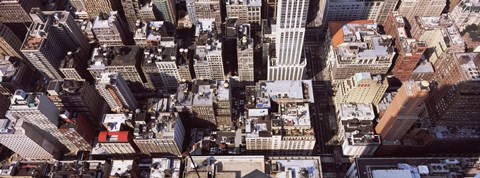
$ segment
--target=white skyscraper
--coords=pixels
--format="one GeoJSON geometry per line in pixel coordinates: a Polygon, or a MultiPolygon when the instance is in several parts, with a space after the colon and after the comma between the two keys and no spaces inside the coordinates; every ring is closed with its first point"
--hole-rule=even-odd
{"type": "Polygon", "coordinates": [[[276,50],[275,57],[271,57],[268,64],[268,80],[299,80],[303,78],[304,69],[306,65],[306,61],[301,58],[303,50],[303,44],[305,33],[306,21],[308,10],[309,0],[278,0],[276,31],[276,50]]]}

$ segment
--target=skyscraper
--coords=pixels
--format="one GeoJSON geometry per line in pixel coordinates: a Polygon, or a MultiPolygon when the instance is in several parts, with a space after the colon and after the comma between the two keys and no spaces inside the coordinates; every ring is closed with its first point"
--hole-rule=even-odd
{"type": "Polygon", "coordinates": [[[375,129],[378,134],[380,134],[382,140],[390,141],[394,141],[401,140],[404,136],[418,119],[418,116],[422,110],[422,105],[428,95],[429,91],[429,83],[425,81],[421,82],[408,81],[403,83],[402,87],[399,90],[393,99],[386,111],[381,118],[375,129]]]}
{"type": "Polygon", "coordinates": [[[153,0],[153,3],[155,6],[160,12],[161,13],[162,19],[159,19],[174,25],[175,25],[177,20],[176,15],[177,11],[176,10],[175,0],[153,0]]]}
{"type": "Polygon", "coordinates": [[[373,103],[376,107],[381,100],[385,92],[389,85],[387,81],[379,75],[373,76],[369,73],[357,73],[350,78],[344,80],[338,85],[336,93],[335,100],[336,104],[345,103],[373,103]]]}
{"type": "Polygon", "coordinates": [[[23,54],[20,52],[21,44],[22,46],[22,41],[16,37],[12,30],[11,30],[6,26],[0,23],[0,59],[2,59],[6,56],[14,56],[18,58],[22,58],[23,54]]]}
{"type": "Polygon", "coordinates": [[[42,5],[42,1],[34,0],[4,0],[0,1],[0,12],[2,12],[2,15],[0,17],[0,23],[28,23],[33,21],[29,15],[30,10],[34,7],[41,7],[42,5]]]}
{"type": "Polygon", "coordinates": [[[373,20],[379,24],[383,24],[387,18],[389,14],[393,11],[397,4],[399,0],[362,0],[358,1],[340,0],[328,0],[325,13],[327,21],[343,21],[362,20],[364,19],[369,20],[373,20]]]}
{"type": "Polygon", "coordinates": [[[401,81],[403,82],[407,81],[410,77],[412,72],[420,61],[422,57],[424,52],[427,48],[427,44],[423,41],[418,41],[415,39],[407,37],[407,32],[405,29],[405,22],[402,16],[398,15],[398,12],[393,12],[389,17],[384,25],[384,28],[387,34],[392,35],[395,39],[395,47],[397,51],[398,55],[396,61],[392,70],[392,74],[401,81]]]}
{"type": "Polygon", "coordinates": [[[134,97],[132,93],[128,87],[125,81],[121,75],[117,73],[103,73],[97,81],[96,87],[100,94],[105,100],[113,111],[119,112],[123,109],[128,109],[132,111],[136,109],[137,105],[137,102],[134,97]]]}
{"type": "Polygon", "coordinates": [[[304,69],[306,65],[306,60],[302,57],[303,51],[303,45],[305,33],[306,21],[308,10],[309,0],[279,0],[278,3],[277,14],[276,45],[275,43],[276,56],[271,58],[268,62],[268,75],[267,73],[268,80],[299,80],[303,78],[304,69]]]}
{"type": "Polygon", "coordinates": [[[108,14],[104,13],[99,14],[95,19],[92,28],[93,33],[94,32],[95,36],[98,40],[98,43],[101,45],[105,44],[115,46],[120,46],[128,43],[130,39],[127,39],[127,32],[124,25],[122,21],[118,16],[117,11],[113,11],[108,14]]]}
{"type": "Polygon", "coordinates": [[[86,10],[90,19],[94,19],[96,17],[101,13],[107,13],[113,10],[112,7],[113,5],[110,0],[82,0],[86,10]]]}
{"type": "Polygon", "coordinates": [[[403,16],[411,23],[414,21],[416,16],[440,16],[445,7],[447,2],[447,0],[402,0],[397,10],[399,14],[403,16]]]}
{"type": "Polygon", "coordinates": [[[254,81],[254,58],[253,53],[254,49],[254,42],[252,37],[251,36],[251,28],[250,24],[244,24],[239,26],[241,32],[238,33],[237,37],[237,52],[238,68],[238,72],[239,80],[242,81],[254,81]]]}
{"type": "MultiPolygon", "coordinates": [[[[189,3],[188,8],[189,6],[189,15],[190,17],[193,13],[196,14],[190,18],[194,18],[197,20],[202,19],[209,19],[213,18],[216,23],[217,23],[216,28],[217,32],[221,32],[221,25],[220,25],[223,21],[222,17],[221,16],[221,4],[219,0],[193,0],[196,2],[189,3]],[[192,12],[190,7],[194,7],[195,12],[192,12]]],[[[195,20],[194,24],[198,24],[195,20]]]]}
{"type": "Polygon", "coordinates": [[[124,13],[126,22],[128,23],[129,29],[131,32],[135,32],[136,28],[136,23],[140,16],[139,12],[140,8],[140,4],[138,0],[121,0],[121,4],[123,8],[124,13]]]}

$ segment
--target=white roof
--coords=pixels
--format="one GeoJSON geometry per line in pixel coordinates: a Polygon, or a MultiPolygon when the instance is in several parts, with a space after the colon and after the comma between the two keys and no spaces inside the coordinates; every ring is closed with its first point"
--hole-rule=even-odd
{"type": "Polygon", "coordinates": [[[373,178],[414,178],[414,174],[413,174],[408,170],[373,170],[372,173],[373,178]]]}

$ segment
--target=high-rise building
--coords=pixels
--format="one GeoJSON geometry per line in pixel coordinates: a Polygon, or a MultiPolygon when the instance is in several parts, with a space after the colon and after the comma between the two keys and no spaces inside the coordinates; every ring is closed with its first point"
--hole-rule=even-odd
{"type": "Polygon", "coordinates": [[[129,29],[131,32],[135,32],[136,28],[136,23],[138,19],[139,21],[140,13],[139,15],[140,5],[139,0],[124,0],[120,1],[123,8],[124,14],[126,19],[125,19],[129,27],[129,29]]]}
{"type": "Polygon", "coordinates": [[[386,21],[384,25],[385,32],[395,38],[395,47],[398,54],[393,68],[391,72],[398,79],[403,82],[407,81],[410,77],[412,72],[420,61],[422,57],[424,52],[427,48],[427,44],[423,41],[418,41],[412,38],[409,38],[405,29],[405,22],[402,16],[398,15],[398,12],[393,12],[386,21]]]}
{"type": "Polygon", "coordinates": [[[102,97],[97,91],[95,87],[86,82],[81,81],[69,80],[65,80],[63,81],[51,81],[47,87],[48,98],[52,101],[59,110],[66,110],[72,113],[77,113],[81,114],[83,120],[88,120],[92,123],[96,125],[97,127],[101,125],[102,119],[104,115],[110,111],[110,109],[108,105],[102,97]]]}
{"type": "Polygon", "coordinates": [[[30,10],[34,7],[42,7],[43,2],[36,0],[2,0],[0,3],[0,12],[1,10],[2,14],[0,17],[0,23],[29,23],[33,21],[29,15],[30,10]]]}
{"type": "MultiPolygon", "coordinates": [[[[56,33],[60,33],[66,38],[62,44],[67,46],[69,50],[75,51],[78,48],[80,48],[80,52],[82,56],[86,56],[90,51],[90,46],[87,40],[83,35],[80,27],[76,23],[73,16],[67,11],[41,11],[37,8],[33,8],[32,13],[34,9],[38,13],[43,13],[43,15],[48,16],[53,19],[51,28],[55,29],[56,33]]],[[[82,59],[85,60],[85,58],[82,59]]],[[[35,17],[34,20],[35,22],[35,17]]]]}
{"type": "Polygon", "coordinates": [[[467,126],[478,125],[476,121],[477,121],[480,109],[480,105],[478,101],[480,100],[479,90],[480,85],[479,78],[480,55],[477,51],[473,53],[455,53],[451,54],[446,58],[439,62],[439,68],[432,79],[434,84],[431,88],[432,92],[427,100],[427,108],[429,115],[437,125],[452,126],[467,126]]]}
{"type": "Polygon", "coordinates": [[[97,145],[93,149],[91,153],[92,156],[99,155],[99,156],[106,155],[118,157],[121,156],[130,156],[136,154],[136,149],[135,145],[133,141],[133,137],[129,131],[119,131],[113,132],[105,131],[101,131],[98,135],[98,141],[97,145]]]}
{"type": "Polygon", "coordinates": [[[61,61],[66,55],[68,50],[66,45],[64,45],[64,39],[69,37],[63,33],[59,33],[51,27],[54,20],[53,18],[48,18],[42,23],[35,22],[30,25],[29,31],[22,45],[21,51],[30,63],[38,70],[47,77],[51,79],[62,79],[61,73],[59,69],[61,61]]]}
{"type": "Polygon", "coordinates": [[[134,137],[135,135],[134,141],[137,146],[142,153],[147,154],[155,154],[172,155],[181,156],[183,147],[183,143],[185,135],[185,130],[181,120],[178,115],[178,113],[173,113],[163,112],[159,114],[158,118],[153,118],[148,122],[142,121],[144,122],[135,125],[134,137]]]}
{"type": "Polygon", "coordinates": [[[326,10],[325,14],[327,21],[344,21],[361,20],[365,19],[368,20],[372,20],[382,25],[386,20],[388,16],[395,8],[399,0],[388,0],[356,1],[354,2],[346,0],[328,0],[326,6],[325,10],[326,10]]]}
{"type": "Polygon", "coordinates": [[[41,130],[43,137],[53,143],[58,143],[63,146],[67,148],[70,152],[70,154],[76,154],[78,150],[77,146],[61,132],[59,130],[58,126],[60,122],[60,111],[56,107],[53,102],[48,99],[47,96],[42,93],[27,93],[22,90],[17,90],[12,97],[11,101],[11,105],[9,110],[6,115],[6,117],[13,121],[17,120],[22,119],[26,122],[41,130]]]}
{"type": "MultiPolygon", "coordinates": [[[[191,16],[192,18],[195,17],[196,21],[193,23],[196,25],[198,20],[201,19],[215,19],[212,21],[216,22],[216,26],[211,28],[216,28],[216,31],[220,33],[221,31],[221,25],[223,21],[221,14],[221,1],[217,0],[195,0],[195,2],[189,3],[188,2],[190,9],[189,7],[190,10],[193,6],[195,10],[194,12],[194,16],[191,16]]],[[[191,11],[189,11],[189,15],[192,14],[191,11]]]]}
{"type": "Polygon", "coordinates": [[[177,67],[177,47],[173,41],[162,41],[161,46],[156,47],[148,49],[145,49],[145,58],[143,63],[142,68],[148,81],[152,82],[151,86],[158,91],[162,90],[163,92],[170,93],[176,93],[178,86],[178,84],[181,80],[178,68],[177,67]]]}
{"type": "Polygon", "coordinates": [[[37,161],[41,161],[58,159],[61,155],[62,151],[59,147],[55,145],[45,138],[43,136],[41,132],[35,128],[32,124],[25,122],[23,118],[21,118],[16,120],[0,119],[0,143],[6,147],[19,155],[23,158],[27,160],[37,161]]]}
{"type": "Polygon", "coordinates": [[[143,59],[143,54],[142,49],[136,46],[108,46],[104,45],[97,48],[94,48],[91,60],[89,62],[89,66],[88,70],[94,78],[101,78],[101,73],[118,73],[122,75],[122,77],[127,83],[132,92],[137,93],[145,91],[145,88],[153,88],[148,84],[153,83],[148,81],[147,82],[141,67],[141,62],[143,59]]]}
{"type": "Polygon", "coordinates": [[[214,92],[213,101],[214,106],[214,110],[216,117],[217,122],[217,126],[225,128],[229,128],[233,126],[232,121],[232,94],[230,85],[228,82],[221,80],[217,80],[212,84],[214,92]]]}
{"type": "Polygon", "coordinates": [[[127,109],[131,111],[135,110],[137,107],[137,102],[122,76],[118,73],[102,73],[101,78],[97,78],[96,88],[100,94],[105,100],[113,111],[119,112],[123,109],[127,109]]]}
{"type": "Polygon", "coordinates": [[[29,66],[25,61],[14,57],[7,56],[0,60],[0,70],[2,73],[0,85],[0,91],[2,95],[6,96],[10,96],[14,91],[18,89],[22,89],[28,91],[34,91],[38,85],[34,85],[40,82],[39,81],[42,76],[38,71],[31,68],[29,66]]]}
{"type": "Polygon", "coordinates": [[[244,24],[239,26],[239,32],[237,35],[237,53],[238,67],[238,71],[239,81],[254,81],[254,57],[253,53],[254,49],[254,42],[252,37],[251,36],[251,26],[248,24],[244,24]]]}
{"type": "Polygon", "coordinates": [[[80,19],[89,19],[89,18],[85,4],[84,0],[68,0],[72,8],[73,6],[74,14],[80,19]]]}
{"type": "Polygon", "coordinates": [[[306,21],[308,10],[309,0],[278,0],[276,30],[275,56],[272,56],[268,61],[268,69],[267,80],[301,80],[303,77],[306,61],[303,56],[303,45],[305,33],[306,21]]]}
{"type": "Polygon", "coordinates": [[[343,155],[350,156],[360,157],[361,156],[369,156],[373,155],[378,148],[381,142],[379,134],[375,134],[374,127],[375,113],[372,104],[360,103],[345,103],[341,104],[337,107],[337,118],[339,131],[338,138],[342,143],[342,147],[343,155]]]}
{"type": "Polygon", "coordinates": [[[139,16],[138,18],[145,22],[154,21],[156,20],[156,17],[154,11],[154,7],[153,2],[150,2],[146,1],[145,3],[141,5],[139,12],[139,16]]]}
{"type": "Polygon", "coordinates": [[[95,138],[95,124],[83,117],[81,113],[72,112],[66,111],[61,112],[60,117],[65,120],[59,127],[60,132],[62,133],[76,145],[80,150],[85,151],[92,151],[92,144],[95,138]]]}
{"type": "Polygon", "coordinates": [[[177,14],[175,0],[152,0],[152,2],[160,13],[161,14],[161,18],[160,20],[167,22],[173,25],[176,25],[177,23],[177,14]]]}
{"type": "Polygon", "coordinates": [[[391,36],[379,34],[377,28],[377,24],[370,20],[357,20],[359,21],[341,22],[329,22],[329,26],[325,43],[326,51],[328,51],[327,61],[327,65],[331,70],[330,76],[335,85],[345,79],[349,78],[357,73],[364,72],[368,72],[373,75],[386,74],[392,64],[395,53],[394,49],[392,45],[393,40],[391,36]]]}
{"type": "Polygon", "coordinates": [[[111,0],[82,0],[87,13],[90,19],[94,19],[102,13],[108,13],[113,10],[113,5],[111,0]]]}
{"type": "Polygon", "coordinates": [[[73,80],[82,81],[93,82],[93,78],[87,69],[88,67],[88,60],[87,60],[78,53],[76,52],[69,51],[61,62],[59,69],[63,75],[65,80],[73,80]]]}
{"type": "Polygon", "coordinates": [[[417,82],[412,81],[408,81],[403,83],[402,87],[400,88],[385,112],[379,121],[375,128],[376,132],[380,135],[382,140],[389,141],[397,141],[401,140],[419,118],[419,113],[426,110],[421,106],[428,96],[429,90],[429,84],[427,81],[417,82]]]}
{"type": "Polygon", "coordinates": [[[23,54],[21,53],[20,49],[22,45],[22,41],[16,37],[14,33],[6,26],[5,25],[0,23],[0,59],[4,59],[4,57],[9,56],[13,56],[18,58],[22,58],[23,54]]]}
{"type": "Polygon", "coordinates": [[[312,84],[310,80],[294,81],[259,81],[256,86],[246,91],[246,97],[245,106],[248,111],[244,121],[245,133],[245,142],[247,153],[253,154],[276,155],[310,155],[316,142],[311,123],[309,104],[314,102],[312,84]]]}
{"type": "Polygon", "coordinates": [[[339,83],[336,91],[335,100],[335,104],[346,103],[373,103],[375,106],[378,105],[382,98],[389,85],[386,79],[379,75],[373,76],[369,73],[357,73],[350,78],[344,80],[340,83],[339,83]]]}
{"type": "Polygon", "coordinates": [[[185,1],[186,3],[187,13],[192,24],[194,25],[198,24],[197,23],[196,13],[195,0],[187,0],[185,1]]]}
{"type": "Polygon", "coordinates": [[[224,80],[225,76],[222,53],[222,43],[217,38],[216,30],[215,29],[216,23],[215,19],[198,19],[198,23],[196,27],[197,28],[195,36],[196,36],[196,42],[197,46],[195,51],[194,64],[193,63],[195,74],[197,79],[214,80],[224,80]]]}
{"type": "Polygon", "coordinates": [[[420,16],[440,16],[445,7],[447,2],[447,0],[402,0],[397,10],[400,15],[403,16],[411,23],[415,21],[415,17],[420,16]]]}
{"type": "Polygon", "coordinates": [[[457,6],[451,7],[449,7],[454,9],[450,12],[450,15],[456,26],[462,31],[464,30],[466,26],[474,24],[479,25],[480,23],[480,1],[476,0],[461,0],[457,6]]]}
{"type": "MultiPolygon", "coordinates": [[[[125,44],[128,44],[130,40],[128,39],[126,27],[122,21],[118,16],[116,11],[112,11],[108,14],[104,13],[100,13],[95,19],[93,24],[92,29],[100,45],[104,45],[105,44],[111,46],[121,46],[125,44]]],[[[135,21],[134,23],[133,25],[135,25],[135,21]]]]}
{"type": "Polygon", "coordinates": [[[240,23],[249,23],[253,25],[253,26],[257,26],[261,25],[262,13],[262,0],[250,0],[246,1],[242,0],[226,0],[226,14],[228,18],[235,18],[240,23]]]}
{"type": "Polygon", "coordinates": [[[433,64],[436,71],[438,67],[437,61],[449,54],[455,52],[465,52],[465,42],[456,26],[454,25],[454,21],[446,14],[440,16],[428,17],[415,17],[415,21],[410,21],[412,37],[420,41],[424,41],[428,45],[428,49],[424,53],[425,57],[433,64]]]}
{"type": "Polygon", "coordinates": [[[213,105],[214,95],[212,88],[213,89],[209,81],[204,81],[196,80],[193,86],[192,87],[192,93],[193,93],[191,106],[193,115],[199,125],[217,125],[217,121],[216,116],[214,110],[214,103],[213,105]]]}

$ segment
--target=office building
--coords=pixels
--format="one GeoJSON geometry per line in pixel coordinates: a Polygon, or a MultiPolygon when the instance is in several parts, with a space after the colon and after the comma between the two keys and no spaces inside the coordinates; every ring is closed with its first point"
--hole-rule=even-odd
{"type": "Polygon", "coordinates": [[[251,36],[251,26],[248,24],[241,24],[238,29],[239,33],[237,35],[237,51],[238,69],[238,73],[239,81],[248,81],[253,82],[254,80],[254,58],[253,54],[254,42],[252,37],[251,36]]]}
{"type": "Polygon", "coordinates": [[[424,52],[427,48],[427,44],[422,41],[418,41],[412,38],[409,38],[405,29],[405,22],[402,16],[398,15],[398,14],[395,10],[389,17],[384,25],[384,28],[387,34],[391,35],[395,40],[395,45],[396,51],[398,55],[396,61],[392,70],[392,74],[398,79],[403,82],[407,81],[410,77],[412,72],[420,61],[422,57],[424,52]]]}
{"type": "Polygon", "coordinates": [[[91,123],[93,123],[97,128],[101,125],[101,121],[103,117],[110,109],[108,105],[102,97],[97,91],[95,87],[86,82],[81,81],[69,80],[62,81],[51,81],[47,87],[48,98],[50,99],[59,110],[67,110],[72,113],[78,113],[82,115],[82,119],[87,120],[91,123]]]}
{"type": "Polygon", "coordinates": [[[379,34],[377,28],[377,24],[370,20],[357,20],[359,21],[339,22],[329,22],[329,27],[327,33],[325,48],[326,46],[328,53],[326,65],[331,69],[330,75],[335,85],[342,80],[349,78],[357,73],[363,72],[367,72],[373,75],[385,75],[392,64],[395,53],[394,49],[392,45],[393,40],[391,36],[379,34]]]}
{"type": "Polygon", "coordinates": [[[275,56],[271,56],[268,62],[268,66],[267,79],[272,81],[275,80],[299,80],[303,79],[304,69],[306,65],[306,60],[303,56],[303,45],[305,33],[306,21],[308,10],[309,0],[302,0],[298,1],[288,0],[278,0],[276,30],[275,56]],[[291,3],[296,3],[296,6],[292,6],[291,3]]]}
{"type": "Polygon", "coordinates": [[[225,128],[229,128],[233,126],[232,121],[232,94],[230,84],[226,81],[220,80],[218,80],[213,82],[213,88],[214,94],[213,98],[214,110],[216,117],[217,122],[217,126],[225,128]]]}
{"type": "Polygon", "coordinates": [[[100,45],[119,46],[126,45],[124,44],[129,44],[130,39],[128,39],[127,31],[126,26],[119,17],[117,11],[112,11],[107,14],[107,12],[99,14],[95,19],[93,23],[92,30],[100,45]]]}
{"type": "Polygon", "coordinates": [[[357,1],[353,2],[346,0],[328,0],[326,3],[325,14],[327,21],[339,21],[366,20],[372,20],[382,25],[386,20],[389,14],[394,10],[399,0],[383,0],[361,1],[357,1]]]}
{"type": "Polygon", "coordinates": [[[158,11],[160,12],[161,16],[161,20],[169,23],[172,25],[176,26],[177,22],[177,14],[175,0],[152,0],[152,2],[155,6],[158,11]]]}
{"type": "Polygon", "coordinates": [[[467,51],[478,52],[480,52],[480,32],[478,32],[475,30],[469,30],[468,32],[467,30],[463,36],[466,45],[467,51]]]}
{"type": "Polygon", "coordinates": [[[122,113],[120,114],[105,114],[102,120],[102,124],[106,129],[107,131],[112,132],[117,132],[123,130],[127,130],[132,127],[132,123],[133,117],[134,115],[130,113],[126,114],[127,113],[122,113]]]}
{"type": "Polygon", "coordinates": [[[112,11],[113,9],[114,3],[111,2],[113,1],[107,0],[82,0],[85,7],[87,13],[89,17],[89,19],[94,19],[102,13],[108,13],[112,11]]]}
{"type": "Polygon", "coordinates": [[[122,75],[118,73],[103,73],[101,78],[97,78],[96,88],[100,95],[103,97],[110,107],[112,111],[120,112],[125,109],[132,111],[137,108],[137,103],[132,93],[122,75]]]}
{"type": "MultiPolygon", "coordinates": [[[[90,50],[90,46],[87,40],[83,35],[80,27],[78,27],[75,21],[73,16],[67,11],[46,11],[42,12],[37,8],[33,8],[32,13],[35,9],[39,14],[49,16],[54,19],[53,20],[51,28],[55,28],[56,33],[61,33],[64,37],[66,42],[61,44],[67,46],[69,50],[74,51],[80,49],[79,53],[83,56],[89,54],[90,50]]],[[[36,18],[33,19],[36,21],[36,18]]],[[[86,58],[81,58],[84,59],[86,58]]]]}
{"type": "Polygon", "coordinates": [[[420,16],[418,17],[425,16],[440,16],[443,11],[446,5],[447,1],[445,0],[403,0],[402,2],[401,0],[397,10],[399,14],[399,15],[403,16],[411,23],[415,21],[415,17],[420,16]]]}
{"type": "Polygon", "coordinates": [[[411,27],[411,33],[412,37],[420,41],[425,41],[428,47],[424,54],[428,61],[432,63],[436,70],[438,65],[437,63],[440,59],[445,57],[449,54],[455,52],[465,52],[465,43],[459,31],[455,25],[453,20],[446,14],[444,14],[440,16],[428,17],[416,17],[414,21],[410,21],[411,27]]]}
{"type": "Polygon", "coordinates": [[[162,21],[149,21],[147,25],[146,44],[147,47],[155,47],[160,46],[161,41],[167,36],[167,31],[164,25],[164,22],[162,21]]]}
{"type": "Polygon", "coordinates": [[[37,130],[34,126],[26,122],[25,122],[23,118],[16,120],[0,119],[0,143],[4,146],[21,156],[23,158],[27,160],[41,161],[58,159],[62,155],[61,149],[42,136],[42,133],[37,130]]]}
{"type": "Polygon", "coordinates": [[[454,53],[444,60],[441,61],[439,65],[440,67],[433,77],[434,85],[431,89],[433,91],[427,101],[427,108],[429,115],[437,125],[452,126],[469,126],[476,125],[476,119],[480,110],[478,100],[480,100],[478,91],[480,84],[478,81],[480,77],[478,71],[480,63],[480,56],[478,52],[474,53],[454,53]]]}
{"type": "Polygon", "coordinates": [[[335,93],[335,104],[346,103],[373,103],[376,107],[381,100],[383,96],[389,85],[386,79],[379,75],[373,76],[369,73],[357,73],[350,78],[344,80],[340,83],[339,83],[335,93]]]}
{"type": "Polygon", "coordinates": [[[93,49],[93,53],[90,61],[89,62],[89,68],[87,69],[94,78],[101,78],[102,73],[117,73],[121,74],[123,79],[127,82],[128,86],[133,93],[137,93],[144,92],[146,88],[153,88],[148,84],[152,83],[146,79],[142,70],[141,63],[143,59],[143,50],[136,46],[106,46],[104,45],[93,49]]]}
{"type": "Polygon", "coordinates": [[[87,60],[80,54],[76,52],[69,51],[61,62],[59,68],[60,72],[63,74],[65,80],[70,80],[83,81],[92,82],[95,80],[87,70],[88,66],[88,60],[87,60]]]}
{"type": "Polygon", "coordinates": [[[451,12],[450,11],[450,15],[455,24],[461,31],[465,30],[465,27],[474,24],[479,25],[480,19],[480,1],[476,0],[463,0],[458,2],[460,3],[456,6],[452,6],[449,8],[453,8],[451,12]]]}
{"type": "Polygon", "coordinates": [[[243,120],[245,131],[245,142],[247,153],[252,154],[277,155],[311,155],[316,141],[311,123],[309,104],[314,102],[312,84],[310,80],[294,81],[261,81],[256,84],[255,88],[247,89],[245,105],[247,112],[245,120],[243,120]]]}
{"type": "Polygon", "coordinates": [[[4,57],[9,56],[13,56],[18,58],[22,58],[23,54],[21,53],[20,49],[22,45],[22,41],[16,37],[12,30],[11,30],[6,26],[4,24],[0,24],[0,59],[4,59],[4,57]]]}
{"type": "Polygon", "coordinates": [[[199,176],[206,177],[213,174],[216,178],[223,175],[230,177],[237,175],[241,177],[246,177],[250,176],[257,177],[265,177],[265,173],[266,168],[264,156],[192,156],[191,159],[187,159],[185,165],[184,178],[194,178],[199,176]],[[218,170],[216,171],[207,171],[209,170],[218,170]],[[223,169],[218,169],[221,167],[223,169]],[[206,164],[201,163],[205,162],[206,164]]]}
{"type": "Polygon", "coordinates": [[[5,96],[10,96],[15,90],[19,89],[23,89],[27,91],[34,91],[37,86],[33,84],[37,84],[42,76],[39,72],[33,69],[24,61],[18,58],[7,56],[0,60],[0,71],[2,75],[0,85],[0,93],[5,96]]]}
{"type": "Polygon", "coordinates": [[[78,151],[78,147],[59,130],[58,125],[60,121],[60,116],[59,118],[60,111],[56,107],[53,102],[48,99],[47,96],[42,93],[27,93],[22,90],[17,90],[11,98],[11,105],[9,110],[6,115],[6,117],[13,121],[21,119],[37,128],[41,131],[43,137],[53,143],[57,143],[64,146],[69,151],[69,154],[74,154],[78,151]]]}
{"type": "Polygon", "coordinates": [[[145,49],[144,53],[145,58],[142,67],[148,82],[149,80],[153,83],[149,85],[154,87],[153,89],[167,93],[176,93],[178,86],[178,84],[181,80],[177,64],[178,61],[176,57],[177,55],[177,47],[173,41],[163,41],[161,46],[156,47],[148,49],[145,49]]]}
{"type": "Polygon", "coordinates": [[[40,16],[36,16],[45,21],[42,22],[36,22],[32,23],[30,27],[27,35],[22,45],[21,50],[23,54],[32,65],[44,75],[50,79],[62,79],[61,73],[59,69],[61,61],[66,55],[68,50],[67,46],[64,45],[65,41],[69,37],[64,33],[57,33],[58,31],[51,27],[55,20],[56,19],[50,18],[44,19],[42,14],[40,12],[40,16]]]}
{"type": "Polygon", "coordinates": [[[154,6],[152,2],[146,1],[145,1],[143,5],[142,3],[139,12],[139,16],[138,18],[143,21],[147,22],[151,21],[155,21],[156,19],[156,17],[154,11],[154,6]]]}
{"type": "Polygon", "coordinates": [[[216,21],[213,19],[200,19],[199,17],[195,32],[196,40],[196,48],[194,60],[194,65],[193,63],[196,78],[202,80],[224,80],[225,76],[222,53],[222,43],[217,38],[217,34],[215,29],[216,25],[216,21]]]}
{"type": "Polygon", "coordinates": [[[65,122],[60,125],[59,128],[60,132],[62,133],[78,147],[79,150],[86,151],[92,151],[92,144],[96,136],[94,131],[98,128],[92,121],[87,119],[83,117],[81,113],[71,112],[66,110],[62,112],[61,111],[60,116],[65,122]]]}
{"type": "Polygon", "coordinates": [[[403,83],[402,87],[400,88],[375,128],[376,132],[381,136],[382,140],[391,141],[397,141],[401,140],[410,129],[413,125],[413,124],[417,122],[420,117],[421,112],[425,112],[425,108],[421,106],[426,99],[428,95],[429,91],[429,83],[426,81],[420,82],[408,81],[403,83]]]}
{"type": "Polygon", "coordinates": [[[140,5],[139,0],[122,0],[121,3],[122,8],[124,13],[125,19],[129,27],[130,32],[135,32],[136,28],[136,23],[138,19],[139,21],[140,13],[139,15],[140,5]]]}
{"type": "Polygon", "coordinates": [[[67,160],[62,160],[53,165],[53,169],[50,173],[50,176],[55,177],[77,176],[80,177],[99,177],[108,175],[110,173],[112,166],[108,161],[104,160],[73,160],[75,161],[67,160]]]}
{"type": "Polygon", "coordinates": [[[34,7],[42,7],[43,5],[44,4],[40,1],[34,0],[4,0],[0,2],[0,11],[2,12],[2,16],[0,18],[0,23],[29,23],[33,21],[29,15],[30,10],[34,7]]]}
{"type": "Polygon", "coordinates": [[[193,85],[192,88],[192,94],[193,92],[191,108],[193,115],[196,120],[198,120],[198,125],[217,125],[217,122],[214,110],[213,99],[214,96],[213,89],[209,81],[206,81],[196,80],[193,85]]]}
{"type": "Polygon", "coordinates": [[[216,22],[216,26],[211,28],[216,28],[217,32],[221,33],[221,24],[223,23],[223,19],[221,15],[221,1],[215,0],[193,0],[196,2],[187,2],[187,7],[189,11],[189,16],[194,17],[197,21],[194,21],[194,24],[197,25],[197,22],[201,19],[215,19],[212,21],[216,22]],[[194,12],[191,11],[192,7],[194,8],[194,12]]]}
{"type": "Polygon", "coordinates": [[[348,170],[345,177],[350,178],[388,177],[417,177],[446,176],[469,177],[473,177],[479,174],[479,171],[475,168],[479,163],[478,158],[474,157],[419,157],[397,158],[388,157],[384,158],[356,158],[348,170]]]}
{"type": "Polygon", "coordinates": [[[227,0],[225,1],[226,5],[226,14],[228,18],[236,18],[238,23],[249,23],[253,25],[253,26],[257,26],[261,25],[262,13],[262,1],[260,0],[250,0],[246,1],[240,0],[227,0]]]}
{"type": "Polygon", "coordinates": [[[152,161],[150,173],[150,177],[153,178],[161,178],[169,176],[172,178],[180,178],[182,172],[180,172],[180,167],[181,169],[182,164],[181,160],[177,158],[153,158],[152,161]]]}
{"type": "Polygon", "coordinates": [[[112,160],[112,168],[109,177],[112,178],[130,177],[135,178],[139,177],[140,173],[139,166],[136,160],[112,160]]]}
{"type": "Polygon", "coordinates": [[[361,156],[372,156],[380,145],[381,141],[379,135],[375,133],[374,127],[375,113],[372,104],[368,103],[346,103],[338,105],[337,110],[337,117],[338,125],[339,129],[338,134],[339,139],[342,144],[343,155],[350,156],[360,157],[361,156]]]}
{"type": "Polygon", "coordinates": [[[129,131],[118,131],[114,132],[104,131],[100,131],[98,135],[98,141],[96,145],[91,152],[91,155],[96,155],[100,156],[105,155],[113,156],[117,158],[123,156],[131,156],[137,154],[135,146],[133,141],[133,137],[129,131]]]}
{"type": "Polygon", "coordinates": [[[181,156],[183,148],[183,143],[185,136],[185,130],[181,120],[177,113],[160,112],[158,118],[152,117],[151,121],[138,121],[135,125],[134,134],[134,140],[133,140],[139,149],[143,154],[152,155],[159,154],[163,155],[176,156],[181,156]]]}
{"type": "Polygon", "coordinates": [[[422,60],[412,72],[410,78],[410,80],[417,81],[431,81],[431,79],[433,76],[435,71],[433,66],[432,63],[427,60],[423,58],[422,60]]]}

